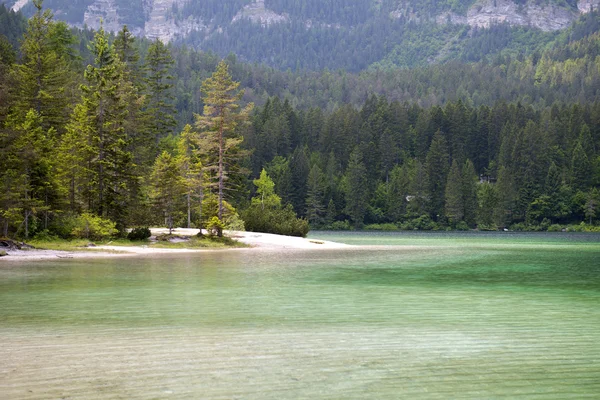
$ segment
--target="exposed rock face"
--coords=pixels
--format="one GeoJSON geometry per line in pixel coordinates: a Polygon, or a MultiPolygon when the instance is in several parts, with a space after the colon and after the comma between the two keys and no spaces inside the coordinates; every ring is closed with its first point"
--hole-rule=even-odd
{"type": "Polygon", "coordinates": [[[84,15],[84,24],[93,29],[99,29],[101,22],[105,31],[113,31],[115,32],[121,29],[122,25],[119,19],[118,10],[113,0],[97,0],[92,4],[90,5],[84,15]]]}
{"type": "Polygon", "coordinates": [[[578,3],[578,8],[581,13],[587,13],[593,11],[591,10],[596,10],[600,9],[600,0],[579,0],[578,3]]]}
{"type": "MultiPolygon", "coordinates": [[[[538,0],[529,0],[522,4],[518,4],[513,0],[477,0],[469,9],[464,16],[449,11],[438,15],[425,15],[414,11],[412,0],[398,0],[397,10],[390,13],[390,18],[402,18],[415,22],[434,21],[439,24],[459,24],[474,27],[488,27],[493,24],[504,23],[520,26],[531,26],[547,31],[563,29],[573,22],[580,14],[600,9],[600,0],[579,0],[576,8],[569,8],[566,4],[560,5],[538,0]]],[[[177,16],[172,11],[174,6],[181,7],[188,1],[204,1],[202,0],[143,0],[143,9],[138,11],[145,16],[143,26],[128,26],[129,30],[136,36],[146,36],[153,39],[157,38],[165,42],[188,35],[191,31],[205,31],[208,36],[214,32],[222,32],[227,30],[226,26],[211,27],[209,31],[210,22],[188,16],[177,16]]],[[[85,24],[92,29],[99,29],[101,20],[105,30],[115,32],[121,29],[125,18],[121,15],[115,0],[95,0],[84,13],[84,20],[76,24],[81,27],[85,24]]],[[[264,27],[275,24],[292,22],[288,14],[279,14],[265,7],[265,0],[255,0],[237,12],[230,23],[246,20],[264,27]]],[[[319,21],[302,21],[307,29],[318,27],[340,28],[338,24],[329,25],[319,21]]],[[[23,7],[29,0],[0,0],[0,3],[13,4],[12,9],[17,10],[23,7]]],[[[60,15],[60,9],[56,9],[56,15],[60,15]]]]}
{"type": "MultiPolygon", "coordinates": [[[[143,9],[138,11],[148,16],[144,26],[129,26],[130,31],[137,36],[145,36],[153,39],[157,38],[164,42],[168,42],[176,37],[188,35],[191,31],[205,29],[204,25],[199,21],[189,17],[183,20],[175,20],[172,15],[171,11],[174,5],[182,6],[186,0],[145,0],[143,9]]],[[[113,0],[97,0],[91,5],[90,5],[84,15],[84,24],[91,28],[96,29],[100,28],[100,21],[103,21],[103,26],[106,31],[111,31],[116,32],[122,28],[123,22],[119,17],[118,8],[113,0]]]]}
{"type": "Polygon", "coordinates": [[[29,0],[17,0],[11,8],[12,10],[16,12],[18,11],[27,4],[29,0]]]}
{"type": "Polygon", "coordinates": [[[242,19],[248,19],[253,23],[262,25],[264,27],[278,23],[285,23],[291,21],[287,15],[281,15],[265,8],[264,0],[255,0],[255,2],[246,6],[236,14],[232,20],[232,23],[236,22],[242,19]]]}
{"type": "Polygon", "coordinates": [[[567,9],[553,5],[545,4],[538,5],[533,2],[529,2],[525,5],[519,5],[510,0],[484,0],[477,3],[468,10],[467,17],[467,22],[470,26],[479,27],[488,27],[493,24],[503,23],[507,23],[511,25],[530,26],[538,28],[547,31],[557,30],[565,28],[580,14],[576,11],[567,9]]]}
{"type": "Polygon", "coordinates": [[[165,43],[179,36],[184,36],[195,30],[201,30],[205,28],[201,22],[189,17],[186,19],[177,21],[169,16],[169,12],[173,7],[173,5],[183,6],[185,0],[150,0],[151,8],[148,21],[146,21],[142,34],[152,39],[157,38],[165,43]]]}
{"type": "MultiPolygon", "coordinates": [[[[511,25],[535,27],[545,31],[551,31],[563,29],[570,25],[580,14],[589,12],[600,8],[600,0],[580,0],[576,9],[535,1],[528,1],[524,4],[518,4],[511,0],[479,0],[469,8],[466,16],[460,15],[450,12],[446,12],[433,18],[439,24],[465,24],[474,27],[488,27],[494,24],[506,23],[511,25]]],[[[389,14],[393,18],[404,17],[412,21],[418,22],[425,17],[412,14],[408,2],[401,2],[398,10],[389,14]]]]}

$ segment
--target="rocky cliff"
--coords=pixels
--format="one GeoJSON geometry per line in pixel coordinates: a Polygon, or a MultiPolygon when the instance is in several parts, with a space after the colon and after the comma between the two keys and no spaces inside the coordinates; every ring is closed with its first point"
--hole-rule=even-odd
{"type": "MultiPolygon", "coordinates": [[[[507,0],[476,0],[463,15],[449,12],[445,12],[435,15],[413,12],[415,0],[400,0],[396,11],[389,14],[393,18],[403,18],[416,22],[427,20],[433,20],[440,24],[464,24],[473,27],[488,27],[493,24],[504,23],[514,25],[535,27],[547,31],[558,30],[566,27],[581,14],[600,8],[600,0],[579,0],[576,7],[560,2],[536,0],[519,1],[507,0]]],[[[191,17],[172,12],[174,8],[183,7],[186,2],[203,0],[142,0],[142,9],[134,11],[142,13],[144,23],[137,26],[129,26],[130,30],[136,34],[167,41],[184,37],[193,31],[204,31],[208,35],[211,29],[224,30],[226,26],[209,27],[211,21],[203,21],[202,16],[191,17]]],[[[125,22],[116,0],[89,0],[81,21],[77,22],[69,21],[75,25],[98,28],[102,20],[105,30],[118,31],[125,22]]],[[[292,22],[290,16],[285,13],[278,13],[267,8],[264,0],[248,0],[247,4],[240,7],[231,20],[231,24],[245,21],[265,27],[275,24],[292,22]]],[[[1,0],[16,10],[22,8],[28,0],[1,0]]],[[[302,21],[307,29],[316,26],[323,26],[322,21],[302,21]]],[[[56,15],[59,19],[62,11],[55,8],[56,15]]],[[[59,3],[63,0],[56,0],[52,3],[59,3]]],[[[66,2],[64,7],[70,7],[66,2]]]]}

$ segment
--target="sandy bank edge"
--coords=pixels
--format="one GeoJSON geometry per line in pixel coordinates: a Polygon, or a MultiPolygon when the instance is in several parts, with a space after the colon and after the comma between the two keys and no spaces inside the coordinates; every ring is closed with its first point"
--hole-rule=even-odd
{"type": "MultiPolygon", "coordinates": [[[[150,246],[116,246],[104,245],[80,251],[32,250],[15,250],[7,251],[8,255],[0,258],[0,262],[9,261],[53,260],[64,258],[101,258],[159,254],[175,254],[214,251],[223,251],[223,249],[213,249],[209,248],[203,249],[176,249],[154,248],[150,246]]],[[[251,249],[272,250],[295,249],[337,249],[350,248],[354,246],[334,242],[265,233],[238,231],[226,231],[225,235],[248,245],[251,249]]],[[[173,231],[173,235],[186,236],[192,236],[198,234],[198,229],[187,229],[181,228],[173,231]]],[[[168,233],[168,229],[152,228],[152,235],[168,233]]],[[[224,249],[228,250],[245,250],[243,249],[224,249]]]]}

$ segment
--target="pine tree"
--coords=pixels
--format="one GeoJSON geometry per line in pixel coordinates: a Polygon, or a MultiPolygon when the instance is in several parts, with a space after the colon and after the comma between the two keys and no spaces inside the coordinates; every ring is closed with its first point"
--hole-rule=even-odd
{"type": "Polygon", "coordinates": [[[464,164],[461,171],[462,175],[462,187],[464,207],[464,221],[471,227],[475,225],[477,216],[477,192],[478,180],[473,163],[468,158],[464,164]]]}
{"type": "Polygon", "coordinates": [[[323,203],[324,197],[325,178],[323,173],[317,164],[314,164],[309,173],[307,181],[306,217],[311,225],[316,226],[322,225],[325,211],[325,207],[323,203]]]}
{"type": "Polygon", "coordinates": [[[409,194],[410,177],[408,173],[408,167],[405,165],[400,166],[396,165],[392,170],[390,174],[388,196],[386,210],[386,216],[392,221],[400,221],[406,212],[407,203],[406,198],[409,194]]]}
{"type": "Polygon", "coordinates": [[[155,39],[148,49],[145,65],[146,75],[145,82],[148,94],[146,112],[148,119],[147,127],[149,136],[157,142],[161,138],[169,135],[176,124],[175,116],[175,108],[173,104],[174,97],[172,93],[174,77],[169,73],[174,63],[169,49],[159,39],[155,39]]]}
{"type": "Polygon", "coordinates": [[[163,214],[165,218],[166,224],[169,229],[169,234],[171,234],[174,226],[174,216],[177,210],[177,207],[186,191],[186,186],[181,174],[181,170],[176,158],[164,150],[157,158],[153,167],[150,180],[152,188],[151,195],[157,207],[163,214]]]}
{"type": "Polygon", "coordinates": [[[426,158],[425,168],[427,173],[429,202],[430,212],[434,218],[438,218],[443,215],[445,198],[445,189],[448,172],[450,165],[448,148],[446,140],[441,131],[437,131],[433,138],[428,152],[426,158]]]}
{"type": "Polygon", "coordinates": [[[199,151],[196,147],[193,139],[195,134],[192,130],[192,128],[188,123],[184,128],[179,137],[177,144],[178,162],[180,166],[182,177],[186,190],[187,228],[191,228],[192,212],[193,204],[197,203],[200,208],[199,214],[202,215],[202,202],[204,194],[204,185],[205,179],[201,161],[199,157],[199,151]]]}
{"type": "Polygon", "coordinates": [[[281,156],[277,156],[269,163],[265,167],[269,175],[273,180],[275,184],[275,191],[285,204],[291,203],[292,191],[292,173],[291,175],[289,160],[281,156]]]}
{"type": "Polygon", "coordinates": [[[218,205],[217,216],[222,221],[224,208],[223,204],[226,187],[227,174],[234,166],[235,160],[232,156],[239,155],[239,147],[243,139],[235,129],[238,125],[247,121],[249,112],[254,105],[250,104],[240,111],[238,104],[244,92],[238,90],[239,82],[234,82],[229,74],[227,64],[221,60],[212,76],[204,81],[202,85],[202,91],[204,95],[204,108],[202,116],[197,116],[196,124],[200,131],[200,135],[198,139],[198,144],[205,152],[207,160],[203,163],[212,173],[211,177],[217,190],[218,205]]]}
{"type": "Polygon", "coordinates": [[[50,201],[54,196],[56,185],[53,172],[53,164],[50,152],[54,145],[55,139],[54,129],[50,128],[47,132],[43,127],[43,120],[34,110],[30,110],[25,117],[24,121],[16,126],[15,140],[11,143],[11,167],[15,172],[13,176],[16,180],[18,187],[14,188],[18,194],[13,200],[17,200],[17,209],[23,211],[24,233],[25,238],[29,238],[31,218],[43,212],[44,216],[43,228],[47,228],[48,220],[48,211],[50,207],[50,201]]]}
{"type": "Polygon", "coordinates": [[[456,160],[453,160],[448,176],[445,192],[445,214],[453,226],[464,219],[465,203],[463,188],[461,171],[456,160]]]}
{"type": "Polygon", "coordinates": [[[495,229],[494,212],[499,200],[496,186],[488,182],[485,182],[478,186],[478,190],[477,199],[478,203],[477,216],[478,229],[495,229]]]}
{"type": "Polygon", "coordinates": [[[580,190],[584,191],[588,189],[592,171],[590,163],[581,143],[578,141],[573,151],[571,162],[571,179],[572,185],[575,190],[580,190]]]}
{"type": "Polygon", "coordinates": [[[27,31],[24,36],[21,48],[22,58],[22,63],[14,66],[11,77],[15,80],[14,91],[12,96],[15,100],[13,110],[13,121],[18,124],[22,122],[30,109],[33,109],[42,120],[42,128],[46,130],[53,127],[59,133],[68,118],[69,111],[69,86],[70,80],[69,65],[64,55],[69,53],[65,48],[69,43],[53,38],[55,24],[52,13],[48,10],[42,11],[42,0],[33,0],[36,12],[29,21],[27,31]]]}
{"type": "Polygon", "coordinates": [[[94,40],[89,47],[95,58],[93,65],[88,65],[84,74],[87,84],[82,86],[83,95],[82,100],[91,121],[91,127],[90,132],[92,136],[89,141],[92,145],[95,156],[92,165],[96,179],[93,192],[96,198],[90,201],[91,209],[100,216],[112,218],[116,223],[119,229],[123,230],[126,223],[126,216],[128,200],[133,182],[132,175],[134,166],[133,157],[129,149],[130,140],[125,133],[124,125],[128,115],[127,102],[130,98],[127,89],[131,88],[131,83],[125,79],[123,72],[123,66],[114,53],[113,47],[109,45],[107,36],[102,28],[96,33],[94,40]]]}
{"type": "Polygon", "coordinates": [[[419,217],[425,214],[427,210],[429,201],[428,190],[428,182],[426,170],[422,163],[417,159],[412,159],[408,164],[410,181],[409,188],[409,195],[406,197],[408,202],[407,207],[408,215],[411,217],[419,217]]]}
{"type": "Polygon", "coordinates": [[[360,228],[363,224],[368,202],[367,172],[364,164],[362,160],[362,154],[357,146],[351,153],[348,166],[346,172],[346,189],[345,193],[346,203],[346,212],[352,219],[353,223],[356,228],[360,228]]]}
{"type": "Polygon", "coordinates": [[[124,25],[117,35],[113,43],[115,53],[123,64],[125,69],[129,75],[129,79],[137,86],[143,85],[139,62],[140,58],[138,49],[135,42],[135,38],[126,25],[124,25]]]}
{"type": "Polygon", "coordinates": [[[60,183],[61,189],[65,192],[69,205],[68,209],[74,213],[89,209],[93,196],[93,182],[96,182],[95,169],[91,168],[96,152],[92,142],[92,129],[91,120],[86,107],[82,104],[77,104],[67,125],[56,152],[57,164],[57,177],[60,183]]]}
{"type": "Polygon", "coordinates": [[[306,210],[305,199],[306,201],[307,184],[308,176],[310,172],[309,162],[307,152],[308,151],[306,147],[296,148],[291,156],[289,164],[291,176],[291,193],[290,200],[297,215],[303,216],[306,210]]]}
{"type": "Polygon", "coordinates": [[[513,177],[505,166],[501,166],[498,173],[498,179],[496,184],[498,196],[498,204],[494,212],[494,218],[496,225],[500,227],[507,226],[512,220],[516,204],[517,193],[516,188],[516,184],[513,177]]]}

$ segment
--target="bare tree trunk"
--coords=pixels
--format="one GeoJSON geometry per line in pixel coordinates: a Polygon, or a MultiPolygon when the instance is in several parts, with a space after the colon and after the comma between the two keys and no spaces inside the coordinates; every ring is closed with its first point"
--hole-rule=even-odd
{"type": "Polygon", "coordinates": [[[191,226],[191,195],[189,191],[187,194],[187,228],[189,229],[191,226]]]}
{"type": "MultiPolygon", "coordinates": [[[[221,222],[223,221],[223,197],[224,181],[223,158],[224,147],[223,138],[223,118],[221,118],[221,122],[219,130],[219,148],[218,175],[219,179],[218,190],[218,217],[221,222]]],[[[222,229],[219,229],[218,234],[219,238],[223,236],[222,229]]]]}

